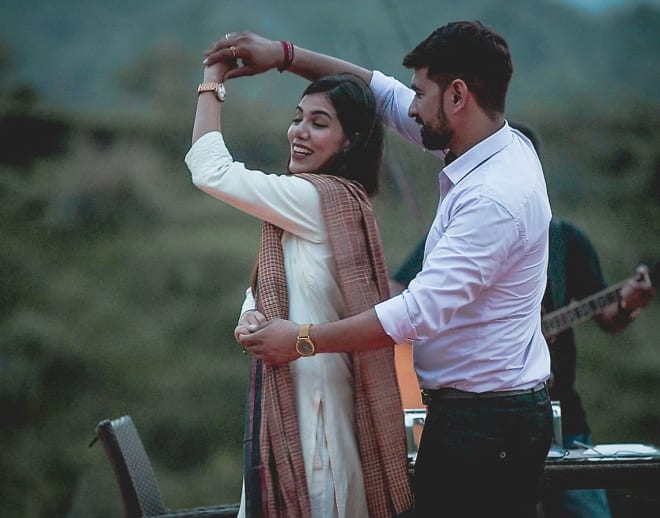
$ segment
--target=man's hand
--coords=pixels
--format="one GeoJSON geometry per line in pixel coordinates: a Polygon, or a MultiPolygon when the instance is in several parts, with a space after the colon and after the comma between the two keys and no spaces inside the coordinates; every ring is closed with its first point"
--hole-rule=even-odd
{"type": "Polygon", "coordinates": [[[246,350],[265,362],[274,365],[280,365],[288,363],[300,357],[295,347],[299,327],[296,323],[286,320],[278,319],[274,319],[262,325],[250,325],[245,332],[238,333],[237,338],[240,344],[244,346],[246,350]]]}
{"type": "Polygon", "coordinates": [[[620,304],[621,308],[629,312],[631,318],[635,318],[643,308],[649,304],[655,298],[655,291],[650,280],[648,267],[644,265],[639,265],[636,271],[638,275],[625,284],[621,290],[621,300],[620,304]]]}
{"type": "Polygon", "coordinates": [[[223,80],[234,78],[259,74],[280,66],[284,63],[284,51],[281,42],[267,39],[251,32],[234,32],[226,34],[222,39],[215,42],[210,49],[204,52],[206,66],[210,66],[218,62],[224,62],[239,61],[238,66],[227,71],[223,80]]]}
{"type": "Polygon", "coordinates": [[[641,264],[637,269],[637,275],[625,283],[620,290],[620,298],[618,303],[614,303],[606,307],[594,317],[603,330],[609,333],[615,333],[619,332],[625,328],[636,318],[643,308],[649,304],[655,296],[655,290],[650,278],[648,268],[641,264]]]}

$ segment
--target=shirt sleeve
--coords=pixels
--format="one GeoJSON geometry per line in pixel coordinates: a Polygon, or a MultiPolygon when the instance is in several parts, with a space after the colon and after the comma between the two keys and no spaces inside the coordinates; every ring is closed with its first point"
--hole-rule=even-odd
{"type": "MultiPolygon", "coordinates": [[[[408,116],[408,110],[415,95],[413,90],[394,78],[375,70],[372,75],[370,87],[377,101],[382,118],[385,125],[397,131],[402,137],[418,147],[423,148],[419,124],[412,118],[408,116]]],[[[430,153],[442,159],[445,153],[441,151],[434,151],[430,153]]]]}
{"type": "MultiPolygon", "coordinates": [[[[474,301],[483,290],[487,289],[495,283],[503,266],[515,260],[515,255],[520,254],[524,247],[521,230],[509,212],[496,202],[484,196],[478,196],[466,201],[452,218],[451,223],[424,260],[422,271],[410,283],[408,289],[395,297],[378,304],[375,308],[378,317],[386,333],[396,342],[434,339],[447,323],[453,319],[458,308],[464,308],[474,301]],[[482,225],[482,221],[488,221],[489,225],[482,225]]],[[[432,227],[430,239],[434,231],[432,227]]]]}
{"type": "Polygon", "coordinates": [[[268,174],[261,171],[247,169],[242,163],[234,161],[225,144],[221,132],[214,131],[205,134],[196,141],[186,155],[185,162],[189,169],[195,186],[216,198],[242,211],[262,220],[267,221],[293,234],[313,242],[325,241],[326,235],[325,225],[322,215],[320,196],[314,185],[304,179],[289,175],[268,174]]]}

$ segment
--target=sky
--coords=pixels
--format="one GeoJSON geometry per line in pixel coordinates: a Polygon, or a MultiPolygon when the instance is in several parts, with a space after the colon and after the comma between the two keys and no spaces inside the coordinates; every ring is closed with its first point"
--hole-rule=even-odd
{"type": "Polygon", "coordinates": [[[660,0],[553,0],[556,2],[575,6],[589,12],[599,12],[610,8],[614,8],[637,4],[647,4],[660,5],[660,0]]]}

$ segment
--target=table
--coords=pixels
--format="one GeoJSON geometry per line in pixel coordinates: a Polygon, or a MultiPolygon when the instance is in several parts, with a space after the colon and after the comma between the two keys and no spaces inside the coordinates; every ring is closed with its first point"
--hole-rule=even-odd
{"type": "MultiPolygon", "coordinates": [[[[581,450],[568,450],[568,454],[561,458],[548,458],[545,463],[544,470],[544,486],[549,489],[588,489],[592,488],[615,489],[631,489],[652,490],[660,496],[660,453],[648,456],[630,457],[602,457],[584,456],[581,450]]],[[[412,476],[414,472],[414,457],[409,457],[409,471],[412,476]]]]}
{"type": "MultiPolygon", "coordinates": [[[[544,474],[546,488],[561,489],[657,489],[660,495],[660,448],[646,443],[614,443],[595,445],[589,448],[568,450],[558,447],[553,444],[545,463],[544,474]]],[[[414,461],[426,418],[426,410],[422,408],[405,409],[404,414],[410,474],[414,473],[414,461]]]]}
{"type": "Polygon", "coordinates": [[[596,445],[589,449],[565,450],[563,455],[558,455],[556,450],[551,450],[545,464],[544,473],[546,487],[565,489],[582,489],[593,488],[616,489],[657,489],[660,494],[660,450],[651,445],[636,443],[596,445]]]}
{"type": "Polygon", "coordinates": [[[660,450],[652,445],[640,444],[610,444],[608,445],[597,445],[588,450],[563,450],[568,453],[560,458],[552,458],[551,454],[546,461],[544,471],[545,492],[561,489],[582,489],[601,488],[607,490],[613,518],[646,518],[660,515],[660,450]],[[638,451],[634,455],[626,454],[626,449],[629,445],[638,451]],[[596,455],[594,451],[604,451],[602,455],[596,455]],[[624,453],[615,454],[617,450],[624,453]]]}
{"type": "MultiPolygon", "coordinates": [[[[544,491],[572,489],[607,489],[613,517],[638,518],[656,516],[660,516],[660,449],[652,445],[637,443],[612,444],[596,445],[589,449],[567,450],[551,449],[546,460],[544,468],[544,491]]],[[[409,473],[414,474],[414,455],[409,455],[409,473]]]]}

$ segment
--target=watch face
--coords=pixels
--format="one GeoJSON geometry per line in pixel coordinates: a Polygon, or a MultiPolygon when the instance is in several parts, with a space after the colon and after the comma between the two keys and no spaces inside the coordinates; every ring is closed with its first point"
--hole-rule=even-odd
{"type": "Polygon", "coordinates": [[[314,354],[315,350],[314,346],[310,340],[306,339],[298,339],[296,343],[296,349],[298,353],[302,356],[311,356],[314,354]]]}
{"type": "Polygon", "coordinates": [[[216,95],[218,99],[222,102],[225,100],[226,92],[225,87],[223,83],[219,83],[216,90],[216,95]]]}

